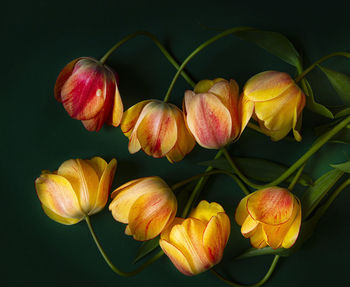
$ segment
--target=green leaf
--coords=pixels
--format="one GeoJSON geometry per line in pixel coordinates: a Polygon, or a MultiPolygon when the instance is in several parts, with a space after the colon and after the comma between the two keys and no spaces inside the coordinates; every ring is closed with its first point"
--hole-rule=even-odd
{"type": "MultiPolygon", "coordinates": [[[[340,131],[334,136],[333,136],[329,142],[339,143],[346,144],[350,144],[350,125],[348,125],[340,131]]],[[[336,124],[340,122],[339,118],[338,120],[332,122],[332,123],[320,126],[316,128],[315,129],[316,135],[318,136],[325,133],[326,132],[333,128],[336,124]]]]}
{"type": "Polygon", "coordinates": [[[319,67],[325,74],[328,78],[331,84],[344,103],[347,105],[350,105],[350,77],[342,73],[323,67],[319,65],[319,67]]]}
{"type": "Polygon", "coordinates": [[[242,39],[246,40],[253,43],[257,45],[291,65],[296,67],[301,66],[301,58],[299,54],[293,45],[285,36],[281,34],[276,32],[256,30],[248,30],[246,31],[235,32],[235,35],[242,39]]]}
{"type": "MultiPolygon", "coordinates": [[[[254,180],[265,182],[270,182],[278,177],[287,170],[287,167],[278,163],[277,163],[263,159],[255,158],[236,157],[232,158],[238,167],[245,175],[254,180]]],[[[233,173],[231,166],[225,158],[219,158],[219,159],[203,162],[199,164],[207,166],[212,166],[213,168],[225,170],[233,173]]],[[[303,173],[298,182],[304,186],[308,186],[312,185],[312,179],[308,174],[303,173]]],[[[292,181],[292,176],[287,179],[288,183],[292,181]]]]}
{"type": "Polygon", "coordinates": [[[159,246],[159,236],[155,238],[154,239],[143,242],[137,253],[137,254],[134,260],[134,263],[136,263],[144,257],[150,253],[154,250],[159,246]]]}
{"type": "Polygon", "coordinates": [[[302,82],[304,82],[306,86],[307,90],[308,91],[304,91],[307,95],[306,100],[306,104],[307,108],[311,110],[313,112],[321,115],[328,118],[333,119],[334,117],[332,113],[329,109],[324,106],[320,104],[315,101],[314,96],[310,83],[305,79],[303,79],[302,82]]]}
{"type": "Polygon", "coordinates": [[[339,164],[332,164],[331,166],[336,169],[346,173],[350,173],[350,161],[347,162],[339,164]]]}
{"type": "Polygon", "coordinates": [[[328,192],[340,178],[343,174],[342,170],[335,169],[328,172],[315,181],[314,185],[310,187],[304,194],[301,200],[302,206],[302,210],[303,218],[309,217],[313,210],[317,207],[321,200],[325,197],[328,192]]]}
{"type": "Polygon", "coordinates": [[[349,115],[350,115],[350,107],[348,108],[346,108],[338,112],[335,116],[336,119],[342,117],[349,115]]]}

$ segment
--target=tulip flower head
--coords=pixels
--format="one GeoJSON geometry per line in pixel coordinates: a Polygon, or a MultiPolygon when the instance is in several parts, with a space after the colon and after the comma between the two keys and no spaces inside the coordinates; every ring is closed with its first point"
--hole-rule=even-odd
{"type": "Polygon", "coordinates": [[[252,246],[256,248],[262,248],[268,245],[274,249],[281,248],[289,248],[293,246],[298,236],[301,224],[301,206],[298,198],[296,197],[286,189],[278,187],[268,187],[268,188],[257,191],[243,198],[237,208],[235,216],[236,222],[240,225],[243,236],[250,239],[252,246]]]}
{"type": "Polygon", "coordinates": [[[128,148],[130,153],[135,153],[142,148],[146,154],[158,158],[165,156],[171,162],[177,162],[183,159],[185,155],[189,153],[193,149],[195,142],[193,138],[186,128],[182,113],[175,105],[156,100],[145,100],[129,108],[124,114],[121,125],[122,132],[129,138],[129,144],[128,148]]]}
{"type": "Polygon", "coordinates": [[[228,81],[220,78],[213,80],[202,80],[195,86],[194,91],[187,90],[185,93],[183,104],[183,108],[187,125],[192,134],[195,138],[198,144],[205,148],[212,149],[218,149],[237,139],[240,133],[240,121],[238,113],[238,108],[239,88],[237,83],[233,80],[228,81]]]}
{"type": "Polygon", "coordinates": [[[261,129],[266,135],[270,136],[273,141],[278,141],[287,135],[292,128],[294,136],[297,141],[301,141],[301,136],[299,132],[301,125],[301,121],[302,111],[305,105],[305,96],[301,90],[291,77],[285,73],[274,71],[268,71],[257,74],[248,80],[244,87],[243,94],[240,100],[240,110],[242,122],[242,131],[252,116],[258,122],[261,129]]]}
{"type": "Polygon", "coordinates": [[[94,214],[102,210],[107,203],[109,191],[114,177],[117,162],[113,158],[107,165],[106,161],[99,157],[95,157],[90,160],[74,159],[68,160],[62,163],[58,170],[54,172],[43,171],[39,178],[35,179],[35,185],[38,197],[41,202],[44,212],[52,219],[60,223],[68,225],[74,224],[85,218],[85,216],[94,214]]]}
{"type": "Polygon", "coordinates": [[[198,274],[210,268],[221,261],[223,255],[223,251],[227,243],[230,232],[230,221],[223,208],[218,204],[214,202],[209,204],[207,201],[201,201],[197,207],[191,213],[189,218],[185,219],[181,218],[176,218],[170,226],[161,233],[161,238],[159,242],[162,249],[178,270],[184,274],[189,276],[198,274]]]}
{"type": "Polygon", "coordinates": [[[177,201],[175,196],[167,184],[160,177],[147,177],[131,181],[121,186],[112,192],[111,196],[113,199],[109,206],[109,210],[111,211],[113,216],[116,221],[128,224],[124,232],[128,235],[132,235],[135,240],[143,241],[151,239],[155,237],[161,233],[163,229],[167,227],[174,219],[177,209],[177,201]]]}
{"type": "Polygon", "coordinates": [[[85,128],[90,131],[99,131],[104,123],[107,122],[114,126],[119,126],[123,112],[123,106],[117,84],[117,76],[110,68],[93,58],[83,57],[74,60],[67,64],[60,73],[56,81],[55,88],[55,98],[62,103],[65,109],[72,118],[82,121],[85,128]]]}

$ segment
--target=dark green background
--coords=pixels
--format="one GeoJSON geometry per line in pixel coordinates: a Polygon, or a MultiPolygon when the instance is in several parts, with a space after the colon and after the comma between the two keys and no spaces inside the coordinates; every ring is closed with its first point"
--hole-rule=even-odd
{"type": "MultiPolygon", "coordinates": [[[[26,1],[5,1],[2,11],[2,106],[1,175],[2,179],[1,222],[1,286],[127,286],[214,286],[226,286],[209,272],[189,278],[179,273],[165,257],[134,278],[121,278],[113,274],[101,258],[83,222],[73,226],[64,226],[51,221],[42,211],[34,190],[34,181],[43,169],[55,170],[65,160],[72,158],[89,158],[97,155],[109,160],[115,156],[119,161],[113,188],[136,177],[158,175],[171,184],[202,171],[197,162],[211,159],[216,152],[197,148],[180,163],[170,165],[166,159],[152,159],[141,152],[130,156],[127,150],[127,140],[118,128],[105,127],[98,133],[87,132],[79,121],[72,120],[53,96],[53,88],[57,75],[67,62],[81,56],[101,57],[114,43],[129,33],[142,29],[152,31],[181,62],[198,45],[216,33],[210,28],[221,29],[243,25],[281,32],[291,39],[301,53],[305,56],[307,64],[333,51],[349,50],[350,2],[332,0],[325,4],[319,1],[275,1],[250,1],[245,4],[241,1],[26,1]]],[[[350,196],[349,189],[340,195],[321,221],[314,235],[297,254],[281,261],[267,286],[326,286],[347,285],[349,269],[349,246],[350,227],[348,221],[350,196]]],[[[141,37],[128,43],[111,56],[108,62],[119,74],[121,94],[126,108],[139,101],[148,98],[162,99],[175,71],[150,40],[141,37]]],[[[188,70],[195,79],[219,77],[234,78],[242,85],[251,76],[261,71],[274,69],[294,73],[291,67],[256,47],[230,36],[207,48],[188,65],[188,70]]],[[[300,144],[287,142],[273,143],[266,138],[247,130],[237,144],[231,146],[232,153],[243,156],[255,156],[277,160],[290,164],[307,150],[313,139],[311,127],[327,120],[306,112],[304,119],[304,141],[300,144]]],[[[114,221],[106,209],[92,218],[92,222],[103,245],[115,264],[128,271],[134,268],[132,261],[140,244],[123,234],[124,226],[114,221]]],[[[222,269],[231,273],[233,278],[246,283],[256,282],[266,271],[267,265],[272,258],[255,258],[239,262],[229,262],[231,258],[250,244],[241,239],[236,224],[232,221],[233,230],[222,269]]],[[[220,176],[210,181],[203,193],[204,198],[221,202],[231,217],[242,194],[229,178],[220,176]]],[[[345,161],[350,153],[348,145],[329,144],[311,160],[306,169],[315,178],[330,169],[329,164],[345,161]]],[[[322,74],[316,72],[310,77],[318,100],[327,104],[339,104],[338,99],[322,74]]],[[[180,78],[170,100],[180,106],[184,90],[190,87],[180,78]]],[[[350,73],[349,63],[342,59],[328,61],[326,66],[350,73]]]]}

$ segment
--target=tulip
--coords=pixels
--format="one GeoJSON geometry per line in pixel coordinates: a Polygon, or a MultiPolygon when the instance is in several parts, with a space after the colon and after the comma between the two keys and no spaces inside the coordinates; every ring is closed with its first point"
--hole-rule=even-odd
{"type": "Polygon", "coordinates": [[[102,210],[107,203],[109,191],[114,177],[117,162],[114,158],[107,164],[105,160],[99,157],[95,157],[90,160],[74,159],[67,160],[61,164],[56,172],[43,171],[39,178],[35,180],[36,191],[44,211],[50,218],[57,222],[68,225],[74,224],[85,218],[86,216],[94,214],[102,210]]]}
{"type": "Polygon", "coordinates": [[[175,196],[167,184],[160,177],[146,177],[131,181],[121,186],[112,192],[111,197],[114,200],[110,203],[109,208],[115,220],[127,224],[124,234],[132,235],[135,240],[143,241],[151,239],[159,235],[174,219],[177,209],[177,201],[175,196]]]}
{"type": "Polygon", "coordinates": [[[195,86],[194,91],[187,90],[185,93],[183,104],[183,108],[187,125],[198,144],[205,148],[212,149],[218,149],[237,139],[240,133],[240,121],[238,113],[238,108],[239,88],[237,84],[234,80],[227,81],[223,79],[219,78],[214,80],[202,80],[195,86]]]}
{"type": "Polygon", "coordinates": [[[237,208],[235,216],[236,221],[241,227],[241,231],[244,237],[249,238],[253,247],[258,248],[262,248],[268,245],[274,249],[281,248],[291,248],[297,239],[299,233],[301,222],[301,207],[299,199],[286,189],[279,187],[268,187],[257,191],[243,198],[237,208]]]}
{"type": "Polygon", "coordinates": [[[175,105],[156,100],[145,100],[134,105],[125,112],[122,120],[121,127],[122,131],[129,139],[128,149],[131,154],[135,153],[142,148],[146,154],[158,158],[165,156],[171,162],[177,162],[183,159],[185,155],[189,153],[193,149],[195,142],[193,138],[186,128],[182,113],[175,105]]]}
{"type": "Polygon", "coordinates": [[[74,60],[66,65],[57,78],[54,90],[55,97],[57,101],[62,103],[65,109],[72,118],[82,121],[85,128],[90,131],[99,131],[104,123],[107,122],[114,126],[119,126],[123,112],[123,104],[118,90],[116,74],[108,67],[95,59],[86,57],[82,57],[74,60]]]}
{"type": "Polygon", "coordinates": [[[242,124],[242,131],[252,116],[258,122],[262,132],[271,137],[272,141],[278,141],[287,135],[292,128],[294,136],[297,141],[301,141],[301,136],[299,132],[301,125],[301,121],[302,111],[305,105],[305,96],[301,90],[289,75],[285,73],[274,71],[267,71],[257,74],[248,80],[244,87],[243,94],[240,101],[240,108],[242,124]]]}
{"type": "Polygon", "coordinates": [[[227,243],[230,232],[230,221],[221,205],[215,202],[209,203],[206,201],[201,201],[197,207],[192,212],[189,218],[185,219],[181,218],[176,218],[170,226],[161,233],[161,238],[159,242],[162,249],[178,270],[184,274],[189,276],[198,274],[210,268],[221,261],[223,255],[223,251],[227,243]]]}

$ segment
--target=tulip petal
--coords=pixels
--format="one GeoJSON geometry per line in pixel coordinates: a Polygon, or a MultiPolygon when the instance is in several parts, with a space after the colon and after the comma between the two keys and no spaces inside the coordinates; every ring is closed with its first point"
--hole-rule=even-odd
{"type": "Polygon", "coordinates": [[[36,189],[39,199],[44,206],[51,210],[58,215],[62,217],[71,218],[81,219],[84,215],[79,204],[77,196],[68,180],[62,176],[53,174],[43,174],[38,178],[36,179],[35,184],[36,189]]]}
{"type": "Polygon", "coordinates": [[[79,218],[71,218],[63,217],[54,212],[50,209],[44,205],[42,205],[43,210],[48,217],[57,222],[66,225],[71,225],[75,224],[79,222],[83,219],[83,217],[79,218]]]}
{"type": "Polygon", "coordinates": [[[240,202],[236,210],[235,215],[235,219],[238,225],[241,226],[244,222],[249,214],[248,215],[247,206],[247,201],[250,195],[246,196],[240,201],[240,202]]]}
{"type": "Polygon", "coordinates": [[[107,166],[107,163],[103,158],[99,157],[94,157],[90,160],[87,160],[90,165],[95,171],[100,181],[102,175],[105,170],[107,166]]]}
{"type": "Polygon", "coordinates": [[[243,223],[241,227],[241,232],[244,237],[248,238],[255,232],[257,227],[258,227],[259,223],[258,221],[254,220],[251,216],[247,216],[247,217],[243,223]]]}
{"type": "Polygon", "coordinates": [[[170,234],[171,230],[175,225],[182,224],[182,223],[185,219],[184,218],[176,217],[175,217],[173,221],[161,232],[161,234],[160,238],[166,240],[166,241],[170,241],[170,234]]]}
{"type": "Polygon", "coordinates": [[[114,87],[113,105],[112,110],[109,121],[110,124],[116,127],[121,123],[123,115],[123,105],[119,90],[118,88],[117,81],[114,75],[113,71],[111,71],[112,75],[113,75],[113,79],[111,79],[111,82],[113,82],[115,89],[114,87]]]}
{"type": "Polygon", "coordinates": [[[150,111],[144,116],[137,129],[137,138],[141,146],[145,153],[156,158],[162,157],[170,151],[174,146],[177,140],[177,129],[176,122],[172,114],[172,110],[168,104],[164,103],[159,103],[154,106],[152,110],[150,111]]]}
{"type": "Polygon", "coordinates": [[[193,209],[190,215],[191,218],[195,218],[201,221],[205,224],[206,224],[210,221],[212,217],[217,215],[219,213],[225,212],[221,205],[215,202],[210,203],[204,200],[202,200],[195,209],[193,209]]]}
{"type": "Polygon", "coordinates": [[[283,188],[277,187],[271,187],[255,192],[248,198],[247,204],[247,208],[248,212],[252,218],[260,222],[271,225],[279,225],[284,223],[288,221],[292,215],[293,211],[293,195],[287,190],[283,188]]]}
{"type": "Polygon", "coordinates": [[[292,85],[294,85],[294,83],[290,76],[286,73],[279,72],[275,71],[268,71],[257,74],[248,80],[244,87],[244,93],[248,99],[255,102],[266,101],[273,99],[281,95],[287,89],[292,85]]]}
{"type": "Polygon", "coordinates": [[[222,212],[217,214],[217,216],[212,217],[207,225],[203,235],[203,244],[207,251],[207,255],[211,262],[214,264],[218,263],[221,259],[223,254],[224,247],[225,247],[229,237],[230,233],[230,221],[226,213],[222,212]]]}
{"type": "Polygon", "coordinates": [[[289,248],[293,246],[298,237],[300,230],[301,224],[301,220],[302,216],[300,203],[298,202],[297,206],[296,208],[298,209],[296,218],[295,218],[288,231],[283,240],[282,245],[283,248],[289,248]]]}
{"type": "Polygon", "coordinates": [[[267,246],[267,237],[261,224],[259,224],[259,225],[254,233],[250,238],[251,245],[255,248],[263,248],[267,246]]]}
{"type": "Polygon", "coordinates": [[[186,91],[184,100],[185,102],[187,124],[191,132],[195,138],[198,144],[202,146],[202,147],[214,149],[219,148],[227,144],[231,139],[232,121],[231,116],[229,111],[220,100],[219,98],[212,94],[208,93],[204,93],[195,95],[192,91],[186,91]]]}
{"type": "Polygon", "coordinates": [[[98,189],[99,181],[98,177],[94,169],[90,166],[88,162],[80,159],[74,160],[69,160],[62,163],[58,170],[58,174],[66,178],[71,184],[73,188],[77,195],[82,210],[86,213],[90,211],[95,203],[98,189]]]}
{"type": "Polygon", "coordinates": [[[178,270],[185,275],[189,276],[194,275],[194,273],[188,261],[182,252],[177,248],[164,239],[160,239],[159,244],[162,249],[164,252],[169,258],[178,270]]]}
{"type": "Polygon", "coordinates": [[[253,114],[254,110],[254,102],[249,100],[244,94],[240,96],[238,109],[239,115],[240,120],[241,118],[241,125],[240,134],[242,134],[245,128],[253,114]]]}

